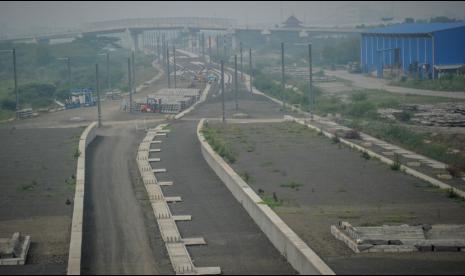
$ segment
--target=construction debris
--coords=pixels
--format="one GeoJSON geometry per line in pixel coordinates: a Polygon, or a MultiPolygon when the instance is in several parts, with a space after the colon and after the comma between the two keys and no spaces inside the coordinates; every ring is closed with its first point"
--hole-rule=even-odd
{"type": "Polygon", "coordinates": [[[387,119],[396,120],[401,113],[407,112],[412,115],[410,122],[415,124],[427,126],[456,127],[465,127],[465,104],[461,103],[438,103],[440,104],[429,105],[409,104],[403,105],[398,109],[387,108],[377,110],[380,116],[387,119]]]}

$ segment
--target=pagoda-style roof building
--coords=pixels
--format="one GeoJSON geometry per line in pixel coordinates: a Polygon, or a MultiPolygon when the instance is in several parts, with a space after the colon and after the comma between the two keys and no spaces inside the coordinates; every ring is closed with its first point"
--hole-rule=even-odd
{"type": "Polygon", "coordinates": [[[282,24],[281,28],[303,28],[302,24],[303,22],[298,19],[298,18],[293,15],[292,15],[283,23],[282,24]]]}

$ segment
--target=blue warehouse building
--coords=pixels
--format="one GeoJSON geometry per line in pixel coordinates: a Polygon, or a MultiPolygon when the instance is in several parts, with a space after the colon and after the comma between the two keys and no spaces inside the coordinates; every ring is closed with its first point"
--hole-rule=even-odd
{"type": "Polygon", "coordinates": [[[363,73],[369,73],[376,72],[378,77],[383,77],[385,71],[391,68],[391,72],[395,71],[400,75],[407,75],[413,71],[415,75],[423,79],[428,78],[436,79],[441,72],[447,72],[456,70],[465,64],[465,23],[408,23],[404,24],[397,24],[382,28],[372,29],[362,33],[361,44],[361,65],[363,73]]]}

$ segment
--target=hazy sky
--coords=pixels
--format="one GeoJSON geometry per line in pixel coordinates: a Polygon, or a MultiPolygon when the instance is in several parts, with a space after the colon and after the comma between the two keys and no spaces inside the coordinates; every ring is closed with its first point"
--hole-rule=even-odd
{"type": "Polygon", "coordinates": [[[5,2],[1,1],[0,6],[0,29],[6,30],[19,29],[23,30],[45,26],[53,28],[58,27],[76,27],[85,22],[99,21],[112,19],[146,17],[194,16],[199,17],[224,17],[236,19],[242,24],[255,24],[272,23],[277,24],[288,16],[294,14],[307,24],[332,25],[340,24],[367,23],[379,21],[381,17],[394,17],[400,20],[406,17],[423,18],[444,15],[463,19],[465,15],[465,1],[456,2],[434,1],[417,2],[412,1],[396,2],[389,1],[353,2],[338,1],[330,2],[317,1],[297,2],[288,1],[246,2],[185,2],[163,1],[141,2],[73,2],[69,1],[57,2],[5,2]]]}

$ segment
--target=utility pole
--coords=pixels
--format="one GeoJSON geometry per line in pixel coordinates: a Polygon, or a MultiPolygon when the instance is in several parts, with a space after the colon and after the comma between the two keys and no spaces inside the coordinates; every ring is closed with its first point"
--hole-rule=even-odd
{"type": "Polygon", "coordinates": [[[249,48],[249,72],[250,88],[250,93],[253,93],[252,78],[252,50],[253,49],[249,48]]]}
{"type": "Polygon", "coordinates": [[[97,100],[98,118],[98,127],[99,129],[102,125],[101,122],[101,108],[99,83],[99,71],[98,64],[99,63],[95,64],[96,72],[96,86],[97,100]]]}
{"type": "Polygon", "coordinates": [[[313,118],[314,106],[314,101],[315,101],[314,97],[312,81],[312,45],[310,44],[308,44],[308,53],[309,57],[308,61],[309,65],[309,96],[308,94],[309,100],[309,109],[310,117],[313,118]]]}
{"type": "Polygon", "coordinates": [[[174,80],[174,87],[176,90],[176,73],[177,69],[176,65],[176,61],[175,46],[173,42],[173,64],[174,80]]]}
{"type": "Polygon", "coordinates": [[[224,75],[223,60],[221,60],[221,85],[222,93],[222,122],[225,123],[225,96],[224,79],[224,75]]]}
{"type": "Polygon", "coordinates": [[[235,85],[235,107],[237,112],[238,110],[238,82],[237,80],[238,76],[237,67],[237,55],[238,54],[234,55],[234,60],[235,72],[234,83],[235,81],[234,87],[235,85]]]}
{"type": "Polygon", "coordinates": [[[129,101],[129,112],[132,113],[132,85],[131,74],[132,76],[131,69],[131,59],[132,58],[128,57],[128,83],[129,101]]]}
{"type": "Polygon", "coordinates": [[[170,48],[166,47],[166,51],[167,67],[167,72],[168,84],[168,88],[170,88],[171,87],[170,82],[170,69],[169,54],[169,49],[170,48]]]}
{"type": "Polygon", "coordinates": [[[240,67],[241,77],[241,81],[243,81],[243,53],[242,42],[240,42],[240,67]]]}
{"type": "Polygon", "coordinates": [[[282,89],[281,95],[282,105],[283,111],[284,111],[286,107],[285,104],[285,95],[284,97],[285,89],[285,75],[284,58],[284,42],[281,42],[281,50],[282,68],[282,85],[281,83],[282,89]]]}

